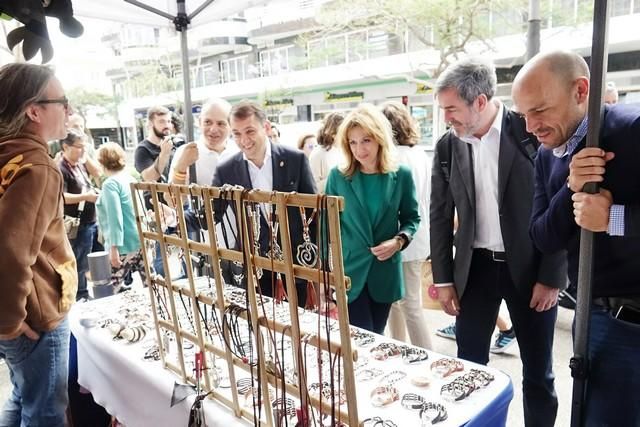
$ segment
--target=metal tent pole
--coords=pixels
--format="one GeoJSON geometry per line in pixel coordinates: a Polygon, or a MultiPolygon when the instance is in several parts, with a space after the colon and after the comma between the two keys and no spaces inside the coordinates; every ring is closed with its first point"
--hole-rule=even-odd
{"type": "MultiPolygon", "coordinates": [[[[580,248],[578,273],[577,300],[575,320],[574,354],[570,362],[571,373],[574,380],[573,385],[571,427],[581,427],[585,425],[584,412],[586,393],[588,386],[589,367],[588,350],[592,294],[594,233],[582,228],[580,238],[580,248]]],[[[588,120],[587,147],[598,147],[602,120],[604,111],[603,102],[603,89],[605,82],[608,58],[607,46],[609,13],[607,0],[595,0],[594,9],[591,61],[590,68],[591,72],[588,111],[588,120]]],[[[593,194],[599,191],[597,183],[587,183],[584,188],[585,192],[593,194]]]]}

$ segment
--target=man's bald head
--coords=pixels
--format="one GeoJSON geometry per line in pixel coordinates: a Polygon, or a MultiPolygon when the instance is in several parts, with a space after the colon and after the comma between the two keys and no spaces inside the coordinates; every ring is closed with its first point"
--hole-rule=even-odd
{"type": "Polygon", "coordinates": [[[515,109],[525,117],[528,131],[535,134],[542,144],[550,148],[559,146],[566,142],[573,133],[585,115],[587,110],[589,87],[589,69],[583,58],[576,53],[564,51],[553,51],[538,54],[523,66],[514,79],[512,93],[515,109]]]}

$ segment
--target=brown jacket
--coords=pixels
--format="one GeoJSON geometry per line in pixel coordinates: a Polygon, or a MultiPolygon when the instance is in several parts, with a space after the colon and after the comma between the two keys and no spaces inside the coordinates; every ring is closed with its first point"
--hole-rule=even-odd
{"type": "Polygon", "coordinates": [[[17,337],[23,320],[36,332],[53,330],[65,316],[75,299],[77,287],[77,278],[75,258],[65,232],[63,218],[62,178],[54,162],[49,158],[46,142],[36,136],[27,134],[12,138],[0,138],[0,338],[7,339],[17,337]]]}

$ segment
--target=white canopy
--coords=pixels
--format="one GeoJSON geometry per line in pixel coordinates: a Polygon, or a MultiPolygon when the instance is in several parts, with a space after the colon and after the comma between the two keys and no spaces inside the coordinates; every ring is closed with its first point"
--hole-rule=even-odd
{"type": "MultiPolygon", "coordinates": [[[[167,18],[155,14],[121,0],[72,0],[75,16],[79,18],[86,17],[126,23],[156,26],[174,26],[167,18]]],[[[193,19],[190,27],[194,27],[218,21],[238,13],[248,8],[265,5],[274,1],[262,0],[215,0],[193,19]]],[[[177,14],[177,0],[140,0],[140,2],[173,16],[177,14]]],[[[204,0],[185,0],[186,11],[189,16],[206,1],[204,0]]]]}

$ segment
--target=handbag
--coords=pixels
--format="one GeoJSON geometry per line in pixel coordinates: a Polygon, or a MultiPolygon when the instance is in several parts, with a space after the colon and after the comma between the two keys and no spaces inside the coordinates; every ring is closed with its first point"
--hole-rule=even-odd
{"type": "Polygon", "coordinates": [[[76,238],[80,224],[80,217],[83,211],[85,202],[83,201],[78,204],[78,210],[76,216],[64,215],[64,225],[67,236],[70,241],[76,238]]]}

